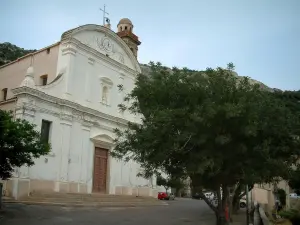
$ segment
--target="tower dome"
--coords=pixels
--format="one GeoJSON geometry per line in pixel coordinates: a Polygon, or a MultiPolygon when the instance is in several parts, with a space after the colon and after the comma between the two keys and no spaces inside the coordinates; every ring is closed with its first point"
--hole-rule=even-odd
{"type": "Polygon", "coordinates": [[[132,32],[133,30],[133,25],[131,21],[128,18],[124,18],[120,20],[117,26],[118,30],[118,32],[120,32],[126,30],[132,32]]]}
{"type": "Polygon", "coordinates": [[[131,21],[127,18],[124,18],[120,20],[117,26],[117,35],[125,42],[136,58],[137,58],[138,48],[138,47],[141,43],[138,38],[133,32],[133,25],[131,21]]]}

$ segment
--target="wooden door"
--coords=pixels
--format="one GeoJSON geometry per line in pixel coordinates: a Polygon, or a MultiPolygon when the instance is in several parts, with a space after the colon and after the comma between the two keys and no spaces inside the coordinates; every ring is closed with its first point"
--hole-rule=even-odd
{"type": "Polygon", "coordinates": [[[106,184],[107,170],[107,166],[108,150],[100,148],[95,148],[94,163],[94,167],[93,186],[93,192],[97,192],[104,193],[106,192],[106,184]]]}

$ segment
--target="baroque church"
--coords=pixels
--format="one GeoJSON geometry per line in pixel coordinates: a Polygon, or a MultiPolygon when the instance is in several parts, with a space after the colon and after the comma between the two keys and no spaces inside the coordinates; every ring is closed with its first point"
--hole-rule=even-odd
{"type": "Polygon", "coordinates": [[[96,193],[157,197],[156,178],[146,179],[136,176],[141,170],[139,163],[132,161],[126,163],[111,157],[109,153],[113,146],[114,128],[125,128],[128,122],[139,122],[140,118],[127,112],[120,112],[117,105],[123,102],[124,95],[133,89],[136,76],[142,71],[137,59],[138,47],[141,43],[134,33],[132,22],[126,18],[120,20],[117,26],[117,33],[111,30],[110,24],[101,25],[87,24],[67,31],[63,33],[59,42],[39,50],[0,67],[0,88],[1,92],[0,109],[5,110],[13,110],[16,118],[25,119],[36,125],[36,129],[40,131],[43,139],[47,140],[51,145],[51,153],[35,160],[35,165],[29,168],[25,166],[16,169],[11,179],[4,182],[4,191],[7,196],[12,196],[16,199],[34,192],[96,193]],[[123,85],[125,91],[119,92],[117,85],[123,85]]]}

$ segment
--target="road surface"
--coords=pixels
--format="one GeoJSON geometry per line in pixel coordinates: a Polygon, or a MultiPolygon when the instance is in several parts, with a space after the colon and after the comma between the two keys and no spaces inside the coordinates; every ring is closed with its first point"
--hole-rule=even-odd
{"type": "Polygon", "coordinates": [[[155,206],[139,208],[85,208],[87,207],[78,208],[53,206],[10,204],[6,204],[4,211],[0,215],[1,216],[0,223],[2,225],[67,225],[91,225],[95,224],[112,225],[157,225],[161,224],[166,225],[181,225],[185,224],[192,225],[210,225],[214,224],[214,215],[203,200],[181,199],[177,199],[174,201],[167,201],[168,206],[155,206]]]}

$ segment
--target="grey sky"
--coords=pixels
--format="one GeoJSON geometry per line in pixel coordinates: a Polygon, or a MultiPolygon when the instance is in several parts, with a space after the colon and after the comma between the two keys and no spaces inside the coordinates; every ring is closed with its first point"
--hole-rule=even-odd
{"type": "Polygon", "coordinates": [[[128,17],[134,23],[134,33],[139,36],[142,43],[139,50],[139,62],[144,63],[151,61],[159,61],[168,66],[186,67],[200,70],[208,67],[225,66],[229,62],[233,62],[239,75],[251,77],[264,83],[269,86],[284,89],[300,90],[300,73],[297,68],[300,61],[300,0],[163,0],[128,0],[124,1],[118,0],[62,0],[0,0],[0,42],[10,42],[26,49],[38,49],[51,44],[59,40],[62,33],[67,30],[83,24],[102,24],[102,14],[98,9],[106,3],[113,30],[116,30],[116,25],[121,18],[128,17]]]}

